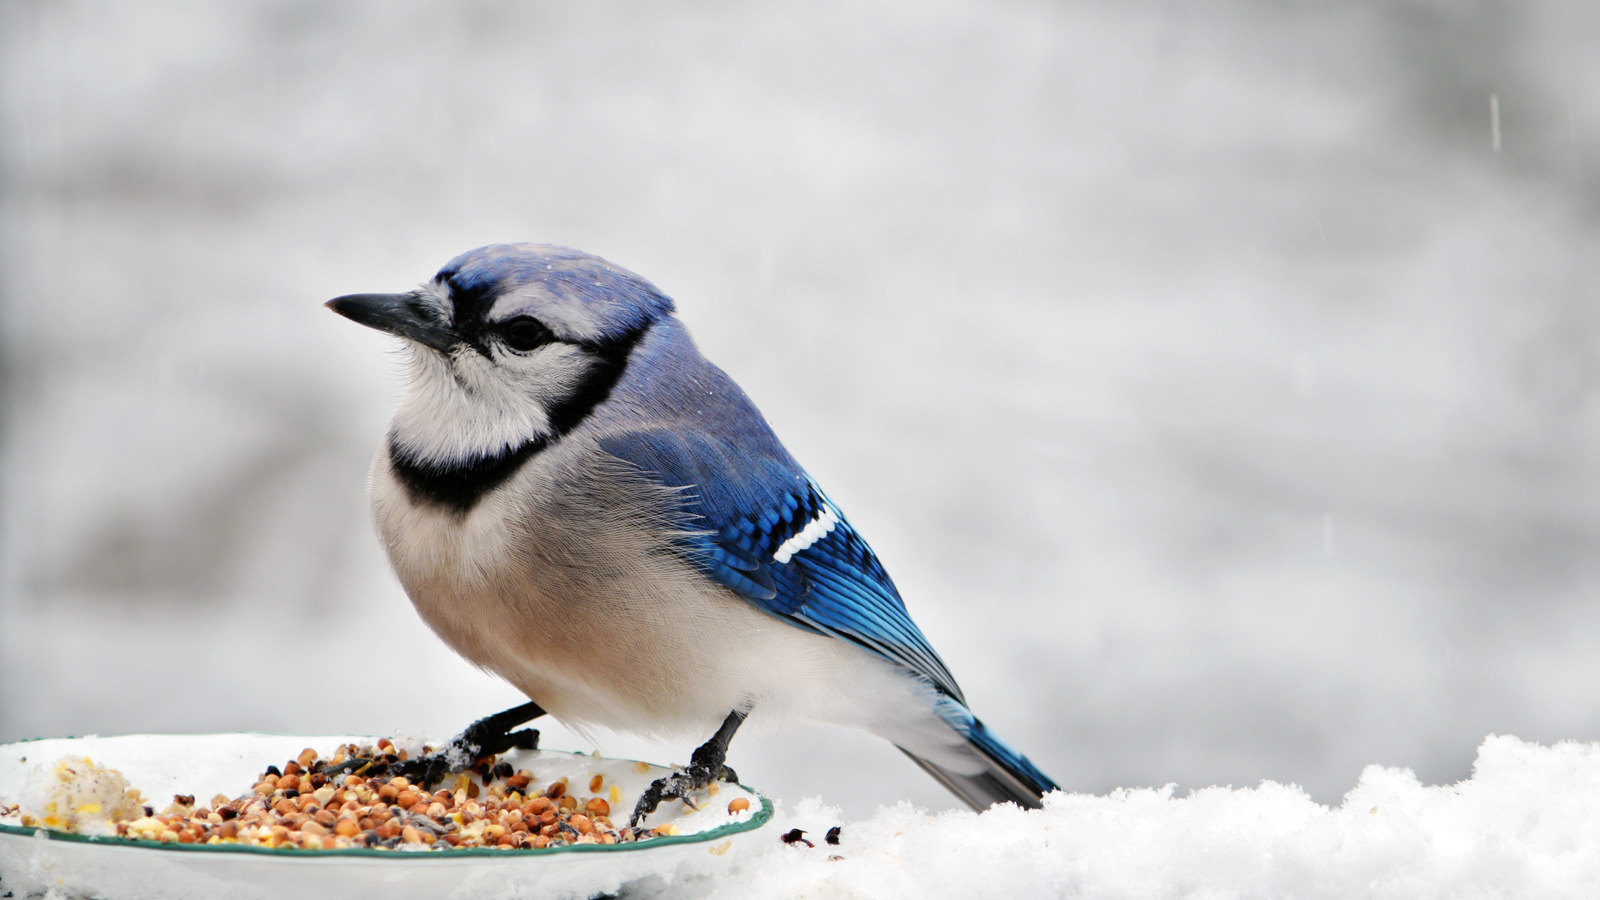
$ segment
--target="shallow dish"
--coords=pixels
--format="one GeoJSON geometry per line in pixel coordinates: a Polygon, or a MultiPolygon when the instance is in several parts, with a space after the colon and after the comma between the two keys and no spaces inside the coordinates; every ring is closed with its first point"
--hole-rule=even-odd
{"type": "MultiPolygon", "coordinates": [[[[331,850],[285,850],[234,844],[173,844],[62,833],[22,825],[19,814],[0,816],[0,889],[20,896],[47,891],[106,899],[181,896],[281,898],[297,891],[301,897],[518,897],[611,892],[638,878],[712,871],[727,866],[742,841],[772,818],[772,803],[744,786],[727,784],[697,812],[671,801],[647,822],[653,827],[670,822],[679,833],[636,843],[575,845],[539,850],[464,849],[406,852],[359,848],[331,850]],[[749,799],[750,810],[730,815],[726,805],[738,796],[749,799]]],[[[268,764],[281,764],[308,746],[325,755],[342,743],[373,741],[372,737],[344,735],[300,736],[238,733],[206,735],[136,735],[38,740],[0,745],[0,802],[16,802],[24,792],[30,771],[68,756],[88,757],[99,765],[119,770],[158,809],[179,793],[203,797],[244,794],[268,764]]],[[[646,786],[670,770],[621,760],[557,751],[512,751],[500,757],[516,768],[528,770],[540,784],[569,775],[575,783],[599,773],[622,790],[623,808],[629,808],[646,786]]]]}

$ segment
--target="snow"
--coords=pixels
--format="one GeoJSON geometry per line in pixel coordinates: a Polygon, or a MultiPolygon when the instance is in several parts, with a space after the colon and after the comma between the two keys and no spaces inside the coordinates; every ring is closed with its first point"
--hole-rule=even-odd
{"type": "Polygon", "coordinates": [[[26,785],[15,799],[21,811],[28,812],[48,826],[83,834],[115,836],[114,822],[138,817],[139,797],[120,772],[99,766],[87,757],[66,756],[51,765],[39,765],[29,773],[26,785]]]}
{"type": "MultiPolygon", "coordinates": [[[[528,869],[459,868],[403,878],[408,887],[453,885],[448,894],[480,898],[587,897],[622,890],[628,898],[863,897],[1300,898],[1590,898],[1600,891],[1600,744],[1569,742],[1545,746],[1508,736],[1490,736],[1480,746],[1471,778],[1452,785],[1426,786],[1408,770],[1371,765],[1337,806],[1320,805],[1298,787],[1265,782],[1254,788],[1211,787],[1181,795],[1171,787],[1114,791],[1106,795],[1056,793],[1034,812],[1003,805],[982,813],[922,810],[904,802],[851,822],[815,798],[781,810],[771,823],[721,852],[639,854],[624,865],[530,875],[528,869]],[[783,842],[779,835],[800,827],[815,846],[783,842]],[[838,846],[828,846],[823,837],[835,825],[842,829],[838,846]],[[648,855],[660,865],[634,869],[648,855]]],[[[246,886],[206,882],[202,889],[163,896],[256,896],[261,884],[293,867],[280,864],[246,886]]],[[[324,896],[350,879],[351,890],[367,889],[386,872],[368,865],[345,876],[318,870],[324,896]]],[[[99,892],[106,900],[147,895],[120,887],[112,877],[99,892]]]]}
{"type": "MultiPolygon", "coordinates": [[[[980,814],[957,811],[928,815],[904,803],[843,827],[839,848],[772,845],[714,881],[669,884],[646,896],[685,897],[794,896],[928,897],[1327,897],[1593,897],[1600,888],[1600,745],[1566,742],[1549,747],[1493,735],[1481,744],[1471,779],[1447,786],[1423,786],[1409,770],[1370,765],[1338,806],[1322,806],[1297,787],[1265,782],[1254,788],[1211,787],[1178,797],[1172,787],[1118,791],[1103,796],[1057,793],[1037,812],[1001,806],[980,814]]],[[[828,808],[811,800],[780,816],[776,828],[803,827],[817,838],[837,819],[828,808]]]]}

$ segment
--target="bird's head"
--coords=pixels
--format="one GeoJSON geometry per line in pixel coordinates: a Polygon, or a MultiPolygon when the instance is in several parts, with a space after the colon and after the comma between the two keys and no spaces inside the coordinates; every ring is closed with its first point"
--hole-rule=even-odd
{"type": "Polygon", "coordinates": [[[351,294],[328,301],[327,307],[354,321],[406,339],[412,378],[390,437],[398,450],[424,464],[449,465],[497,453],[533,440],[548,439],[572,427],[610,392],[634,344],[654,322],[673,313],[673,302],[645,279],[595,256],[552,244],[499,244],[471,250],[446,264],[431,281],[405,294],[351,294]]]}

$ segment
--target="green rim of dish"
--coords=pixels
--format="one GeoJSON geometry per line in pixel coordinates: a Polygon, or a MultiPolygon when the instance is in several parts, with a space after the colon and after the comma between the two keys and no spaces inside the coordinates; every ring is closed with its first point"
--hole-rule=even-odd
{"type": "MultiPolygon", "coordinates": [[[[168,843],[116,836],[86,835],[59,831],[39,826],[17,826],[0,824],[0,833],[31,838],[43,833],[46,840],[182,853],[264,854],[287,860],[314,860],[335,857],[375,858],[390,861],[412,861],[490,857],[498,859],[538,858],[557,854],[638,851],[655,848],[716,841],[757,829],[773,817],[774,807],[769,799],[748,786],[736,784],[754,795],[762,802],[760,807],[747,821],[730,823],[707,831],[684,835],[661,835],[642,841],[613,844],[568,844],[536,850],[530,848],[516,849],[478,848],[412,851],[366,848],[314,850],[275,848],[241,844],[190,844],[168,843]]],[[[0,746],[13,746],[47,740],[76,740],[75,735],[62,738],[31,738],[0,746]]],[[[263,732],[236,732],[241,735],[261,735],[271,737],[317,737],[263,732]]],[[[589,755],[574,751],[543,750],[539,752],[568,753],[581,758],[589,755]]],[[[96,735],[97,738],[135,737],[156,735],[96,735]]],[[[652,768],[662,768],[646,762],[652,768]]]]}

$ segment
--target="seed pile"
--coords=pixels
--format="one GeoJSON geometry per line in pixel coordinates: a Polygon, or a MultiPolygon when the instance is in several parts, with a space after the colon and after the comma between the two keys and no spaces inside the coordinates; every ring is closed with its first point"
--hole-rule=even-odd
{"type": "Polygon", "coordinates": [[[116,823],[116,834],[127,838],[184,844],[231,844],[305,850],[359,848],[401,850],[486,848],[534,850],[578,844],[613,844],[678,833],[671,824],[652,829],[620,828],[609,819],[612,806],[620,801],[620,789],[597,774],[587,782],[587,797],[580,798],[566,778],[543,786],[532,784],[532,775],[488,756],[473,769],[450,778],[445,788],[431,792],[403,777],[384,774],[392,763],[407,757],[386,738],[371,746],[343,745],[326,762],[310,747],[281,767],[269,766],[249,793],[231,799],[219,793],[206,805],[197,805],[194,796],[180,795],[161,813],[145,805],[142,818],[116,823]]]}

